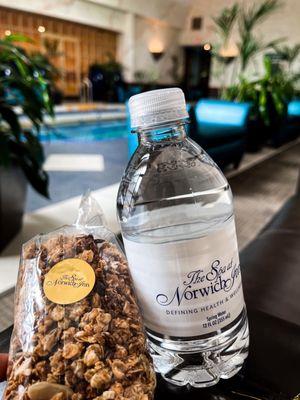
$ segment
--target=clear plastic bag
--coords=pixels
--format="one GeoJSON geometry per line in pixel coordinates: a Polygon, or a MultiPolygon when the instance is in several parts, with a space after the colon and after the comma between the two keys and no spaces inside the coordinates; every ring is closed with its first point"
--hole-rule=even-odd
{"type": "Polygon", "coordinates": [[[127,264],[125,257],[114,235],[103,226],[103,215],[95,200],[88,194],[82,199],[76,224],[64,227],[45,235],[38,235],[23,246],[15,298],[15,323],[11,343],[7,386],[3,399],[34,400],[84,400],[88,399],[101,400],[143,400],[152,399],[155,386],[155,376],[146,345],[146,339],[127,264]]]}

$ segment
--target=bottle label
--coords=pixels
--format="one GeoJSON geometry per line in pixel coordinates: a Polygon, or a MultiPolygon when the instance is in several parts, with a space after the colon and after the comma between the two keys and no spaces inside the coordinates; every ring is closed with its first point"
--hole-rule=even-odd
{"type": "Polygon", "coordinates": [[[225,227],[206,236],[200,238],[161,244],[152,244],[135,242],[124,238],[125,247],[131,273],[140,305],[142,310],[146,327],[157,334],[175,337],[191,337],[209,334],[227,326],[236,319],[243,309],[244,302],[234,220],[232,219],[225,227]]]}

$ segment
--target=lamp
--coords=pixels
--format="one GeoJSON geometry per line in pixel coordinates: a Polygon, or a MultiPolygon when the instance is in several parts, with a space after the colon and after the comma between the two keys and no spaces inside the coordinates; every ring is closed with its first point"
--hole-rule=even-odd
{"type": "Polygon", "coordinates": [[[220,49],[219,54],[220,57],[223,58],[226,63],[229,63],[235,59],[238,55],[238,49],[235,43],[228,43],[220,49]]]}
{"type": "Polygon", "coordinates": [[[40,27],[39,25],[37,29],[39,33],[43,33],[47,30],[46,29],[43,25],[40,25],[40,27]]]}
{"type": "Polygon", "coordinates": [[[149,44],[148,49],[155,61],[158,61],[164,54],[164,47],[162,43],[159,39],[153,39],[149,44]]]}

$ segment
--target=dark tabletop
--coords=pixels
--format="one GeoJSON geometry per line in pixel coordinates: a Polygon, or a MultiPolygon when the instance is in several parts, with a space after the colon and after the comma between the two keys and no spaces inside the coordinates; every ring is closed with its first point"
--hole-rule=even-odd
{"type": "MultiPolygon", "coordinates": [[[[213,387],[201,389],[196,389],[188,387],[180,388],[167,383],[158,375],[158,383],[156,391],[155,400],[183,400],[187,399],[192,400],[251,400],[291,400],[297,394],[295,386],[290,387],[290,381],[289,377],[279,376],[285,368],[283,363],[287,362],[286,357],[294,365],[295,375],[296,377],[299,360],[290,357],[290,353],[286,354],[285,348],[272,355],[272,359],[269,359],[271,350],[265,347],[267,331],[263,332],[268,324],[271,331],[280,324],[277,320],[270,320],[270,317],[261,313],[254,315],[250,312],[249,318],[250,324],[250,335],[251,344],[249,357],[243,369],[234,377],[228,380],[223,380],[213,387]],[[252,329],[253,325],[257,328],[252,329]]],[[[7,352],[9,347],[9,342],[12,328],[10,328],[0,334],[0,352],[7,352]]],[[[287,343],[288,346],[293,343],[287,343]]]]}

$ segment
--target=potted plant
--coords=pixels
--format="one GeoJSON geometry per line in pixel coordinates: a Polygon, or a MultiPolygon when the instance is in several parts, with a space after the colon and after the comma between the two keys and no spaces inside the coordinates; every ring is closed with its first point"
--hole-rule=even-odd
{"type": "Polygon", "coordinates": [[[50,95],[53,103],[58,105],[62,103],[63,98],[63,94],[61,90],[57,86],[55,83],[61,76],[60,70],[54,66],[47,54],[43,54],[40,52],[35,52],[31,54],[30,58],[35,67],[39,70],[42,76],[47,82],[51,82],[50,89],[50,95]]]}
{"type": "Polygon", "coordinates": [[[255,34],[257,26],[260,24],[269,16],[280,7],[281,3],[277,0],[266,0],[262,3],[254,4],[251,6],[242,6],[236,3],[229,7],[225,7],[217,17],[213,18],[216,27],[216,31],[218,38],[217,42],[214,46],[213,54],[218,65],[223,77],[221,96],[224,88],[227,86],[224,79],[229,76],[232,84],[237,79],[243,79],[248,67],[252,63],[256,68],[255,61],[255,56],[276,45],[284,39],[280,39],[273,40],[266,42],[260,38],[255,34]],[[237,40],[232,40],[232,33],[237,26],[237,40]]]}
{"type": "Polygon", "coordinates": [[[299,78],[297,75],[289,74],[278,65],[274,71],[271,59],[267,54],[263,59],[264,73],[259,79],[249,79],[243,78],[236,84],[224,89],[223,98],[227,100],[243,102],[251,102],[252,106],[252,119],[254,120],[256,132],[250,132],[252,135],[252,148],[258,145],[257,141],[264,139],[271,139],[273,145],[276,147],[280,145],[284,139],[284,133],[283,126],[286,121],[288,104],[293,98],[295,94],[295,81],[299,78]],[[259,137],[255,138],[254,133],[259,137]]]}
{"type": "Polygon", "coordinates": [[[220,14],[214,20],[217,30],[218,42],[214,47],[215,58],[223,77],[220,94],[221,98],[229,101],[252,102],[252,110],[249,127],[248,150],[257,150],[266,139],[271,140],[275,146],[280,145],[279,132],[287,116],[287,110],[288,102],[294,97],[295,89],[296,75],[292,73],[291,66],[299,53],[299,46],[297,45],[292,48],[279,45],[283,38],[269,41],[265,41],[258,36],[255,28],[282,5],[278,0],[265,0],[264,2],[248,6],[235,4],[231,7],[224,8],[220,14]],[[287,69],[278,63],[275,69],[270,54],[267,58],[266,52],[270,52],[286,61],[287,69]],[[263,53],[263,69],[257,70],[256,57],[259,53],[263,53]],[[226,51],[230,48],[236,48],[236,57],[225,57],[226,51]],[[237,31],[237,40],[233,41],[232,34],[235,27],[237,31]],[[252,65],[254,73],[248,69],[252,65]],[[227,83],[223,80],[227,78],[227,83]]]}
{"type": "Polygon", "coordinates": [[[123,68],[122,64],[114,60],[114,59],[109,53],[107,56],[107,61],[101,64],[97,63],[91,65],[89,69],[89,78],[92,83],[93,89],[93,99],[98,101],[117,102],[119,101],[119,97],[124,97],[119,93],[124,91],[123,68]]]}
{"type": "Polygon", "coordinates": [[[43,150],[38,137],[40,128],[46,113],[53,116],[53,107],[49,95],[50,85],[23,49],[19,48],[15,43],[22,41],[29,41],[30,39],[17,35],[12,35],[0,41],[0,176],[0,249],[14,236],[21,226],[25,202],[27,181],[38,192],[48,198],[48,177],[43,168],[44,157],[43,150]],[[19,117],[22,113],[30,123],[26,129],[22,127],[19,117]]]}

